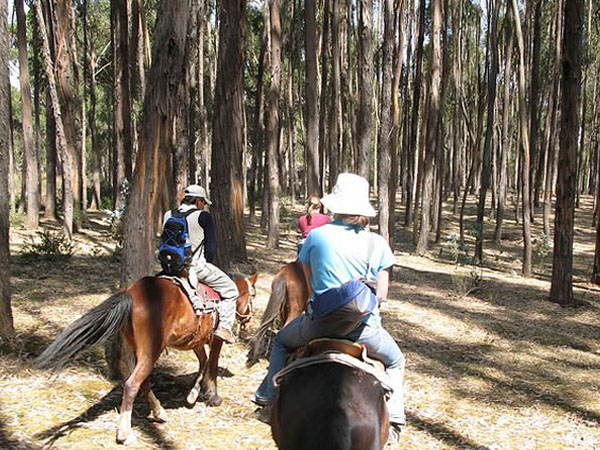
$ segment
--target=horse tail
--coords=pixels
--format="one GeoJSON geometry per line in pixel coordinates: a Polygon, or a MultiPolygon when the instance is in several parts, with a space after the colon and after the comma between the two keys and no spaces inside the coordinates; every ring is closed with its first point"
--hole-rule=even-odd
{"type": "Polygon", "coordinates": [[[283,276],[283,271],[280,271],[273,280],[271,288],[271,294],[259,328],[252,340],[250,350],[247,356],[247,367],[250,367],[256,363],[262,358],[267,358],[270,350],[272,337],[274,336],[273,328],[282,325],[278,322],[282,320],[287,300],[287,281],[285,276],[283,276]]]}
{"type": "Polygon", "coordinates": [[[51,368],[58,371],[65,366],[68,361],[78,354],[103,343],[120,330],[130,321],[133,302],[131,295],[121,290],[110,297],[74,322],[60,334],[52,344],[40,355],[34,360],[34,365],[39,368],[51,368]]]}

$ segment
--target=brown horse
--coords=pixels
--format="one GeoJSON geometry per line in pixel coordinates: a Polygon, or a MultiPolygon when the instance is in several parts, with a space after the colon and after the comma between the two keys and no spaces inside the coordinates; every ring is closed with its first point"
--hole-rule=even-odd
{"type": "Polygon", "coordinates": [[[262,358],[267,358],[270,352],[271,342],[276,330],[281,328],[301,314],[305,310],[309,295],[308,284],[299,261],[294,261],[286,264],[277,273],[272,281],[270,298],[262,318],[260,327],[252,340],[250,350],[247,356],[247,366],[251,367],[262,358]]]}
{"type": "MultiPolygon", "coordinates": [[[[197,379],[187,397],[187,402],[193,405],[198,398],[200,392],[204,392],[204,401],[211,406],[219,406],[223,400],[217,395],[217,378],[218,360],[222,344],[221,339],[213,339],[215,324],[215,314],[207,313],[199,317],[194,311],[188,298],[176,284],[165,278],[145,277],[127,288],[116,293],[73,323],[59,335],[56,339],[34,362],[38,367],[60,369],[73,357],[112,338],[114,353],[109,361],[114,373],[120,373],[125,378],[117,439],[118,443],[127,443],[135,439],[131,426],[131,416],[134,399],[141,388],[146,396],[154,419],[164,422],[167,414],[150,388],[149,376],[160,355],[167,346],[181,350],[193,350],[199,359],[199,370],[197,379]],[[210,357],[206,353],[204,345],[210,345],[210,357]]],[[[245,314],[253,296],[257,273],[249,277],[237,278],[235,281],[239,291],[238,310],[245,314]]]]}
{"type": "Polygon", "coordinates": [[[378,374],[384,367],[375,363],[376,368],[366,362],[365,351],[362,346],[346,341],[319,339],[308,344],[305,356],[297,360],[276,376],[279,387],[271,418],[272,435],[280,450],[312,450],[317,449],[340,450],[382,450],[388,438],[389,420],[385,399],[388,386],[378,374]],[[315,354],[310,347],[315,346],[315,354]]]}

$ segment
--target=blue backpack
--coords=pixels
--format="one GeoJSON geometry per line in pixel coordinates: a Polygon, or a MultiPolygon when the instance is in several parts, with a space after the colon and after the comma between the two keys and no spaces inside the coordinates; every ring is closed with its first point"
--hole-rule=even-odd
{"type": "Polygon", "coordinates": [[[191,262],[193,254],[189,240],[189,233],[187,221],[187,217],[192,213],[198,211],[196,208],[183,212],[177,209],[171,210],[171,215],[167,220],[164,225],[159,248],[159,259],[164,273],[173,276],[179,275],[191,262]]]}

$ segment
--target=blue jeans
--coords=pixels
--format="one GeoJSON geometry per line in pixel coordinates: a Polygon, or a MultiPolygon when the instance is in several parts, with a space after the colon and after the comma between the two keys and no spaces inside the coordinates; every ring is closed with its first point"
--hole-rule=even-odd
{"type": "MultiPolygon", "coordinates": [[[[380,360],[384,365],[388,374],[393,393],[387,404],[391,423],[405,424],[403,377],[405,362],[404,356],[395,341],[382,326],[378,309],[375,309],[358,328],[346,336],[347,339],[364,344],[370,357],[380,360]]],[[[327,330],[321,329],[308,315],[304,314],[291,322],[276,334],[270,356],[268,373],[255,393],[256,397],[273,403],[276,394],[273,382],[274,375],[284,367],[288,357],[297,348],[306,344],[311,340],[322,337],[328,337],[327,330]]]]}

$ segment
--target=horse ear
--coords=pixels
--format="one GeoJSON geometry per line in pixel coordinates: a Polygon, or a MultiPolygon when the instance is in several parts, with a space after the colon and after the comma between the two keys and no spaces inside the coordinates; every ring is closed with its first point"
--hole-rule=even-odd
{"type": "Polygon", "coordinates": [[[254,286],[256,282],[258,277],[258,273],[254,273],[248,277],[248,279],[250,282],[252,286],[254,286]]]}

